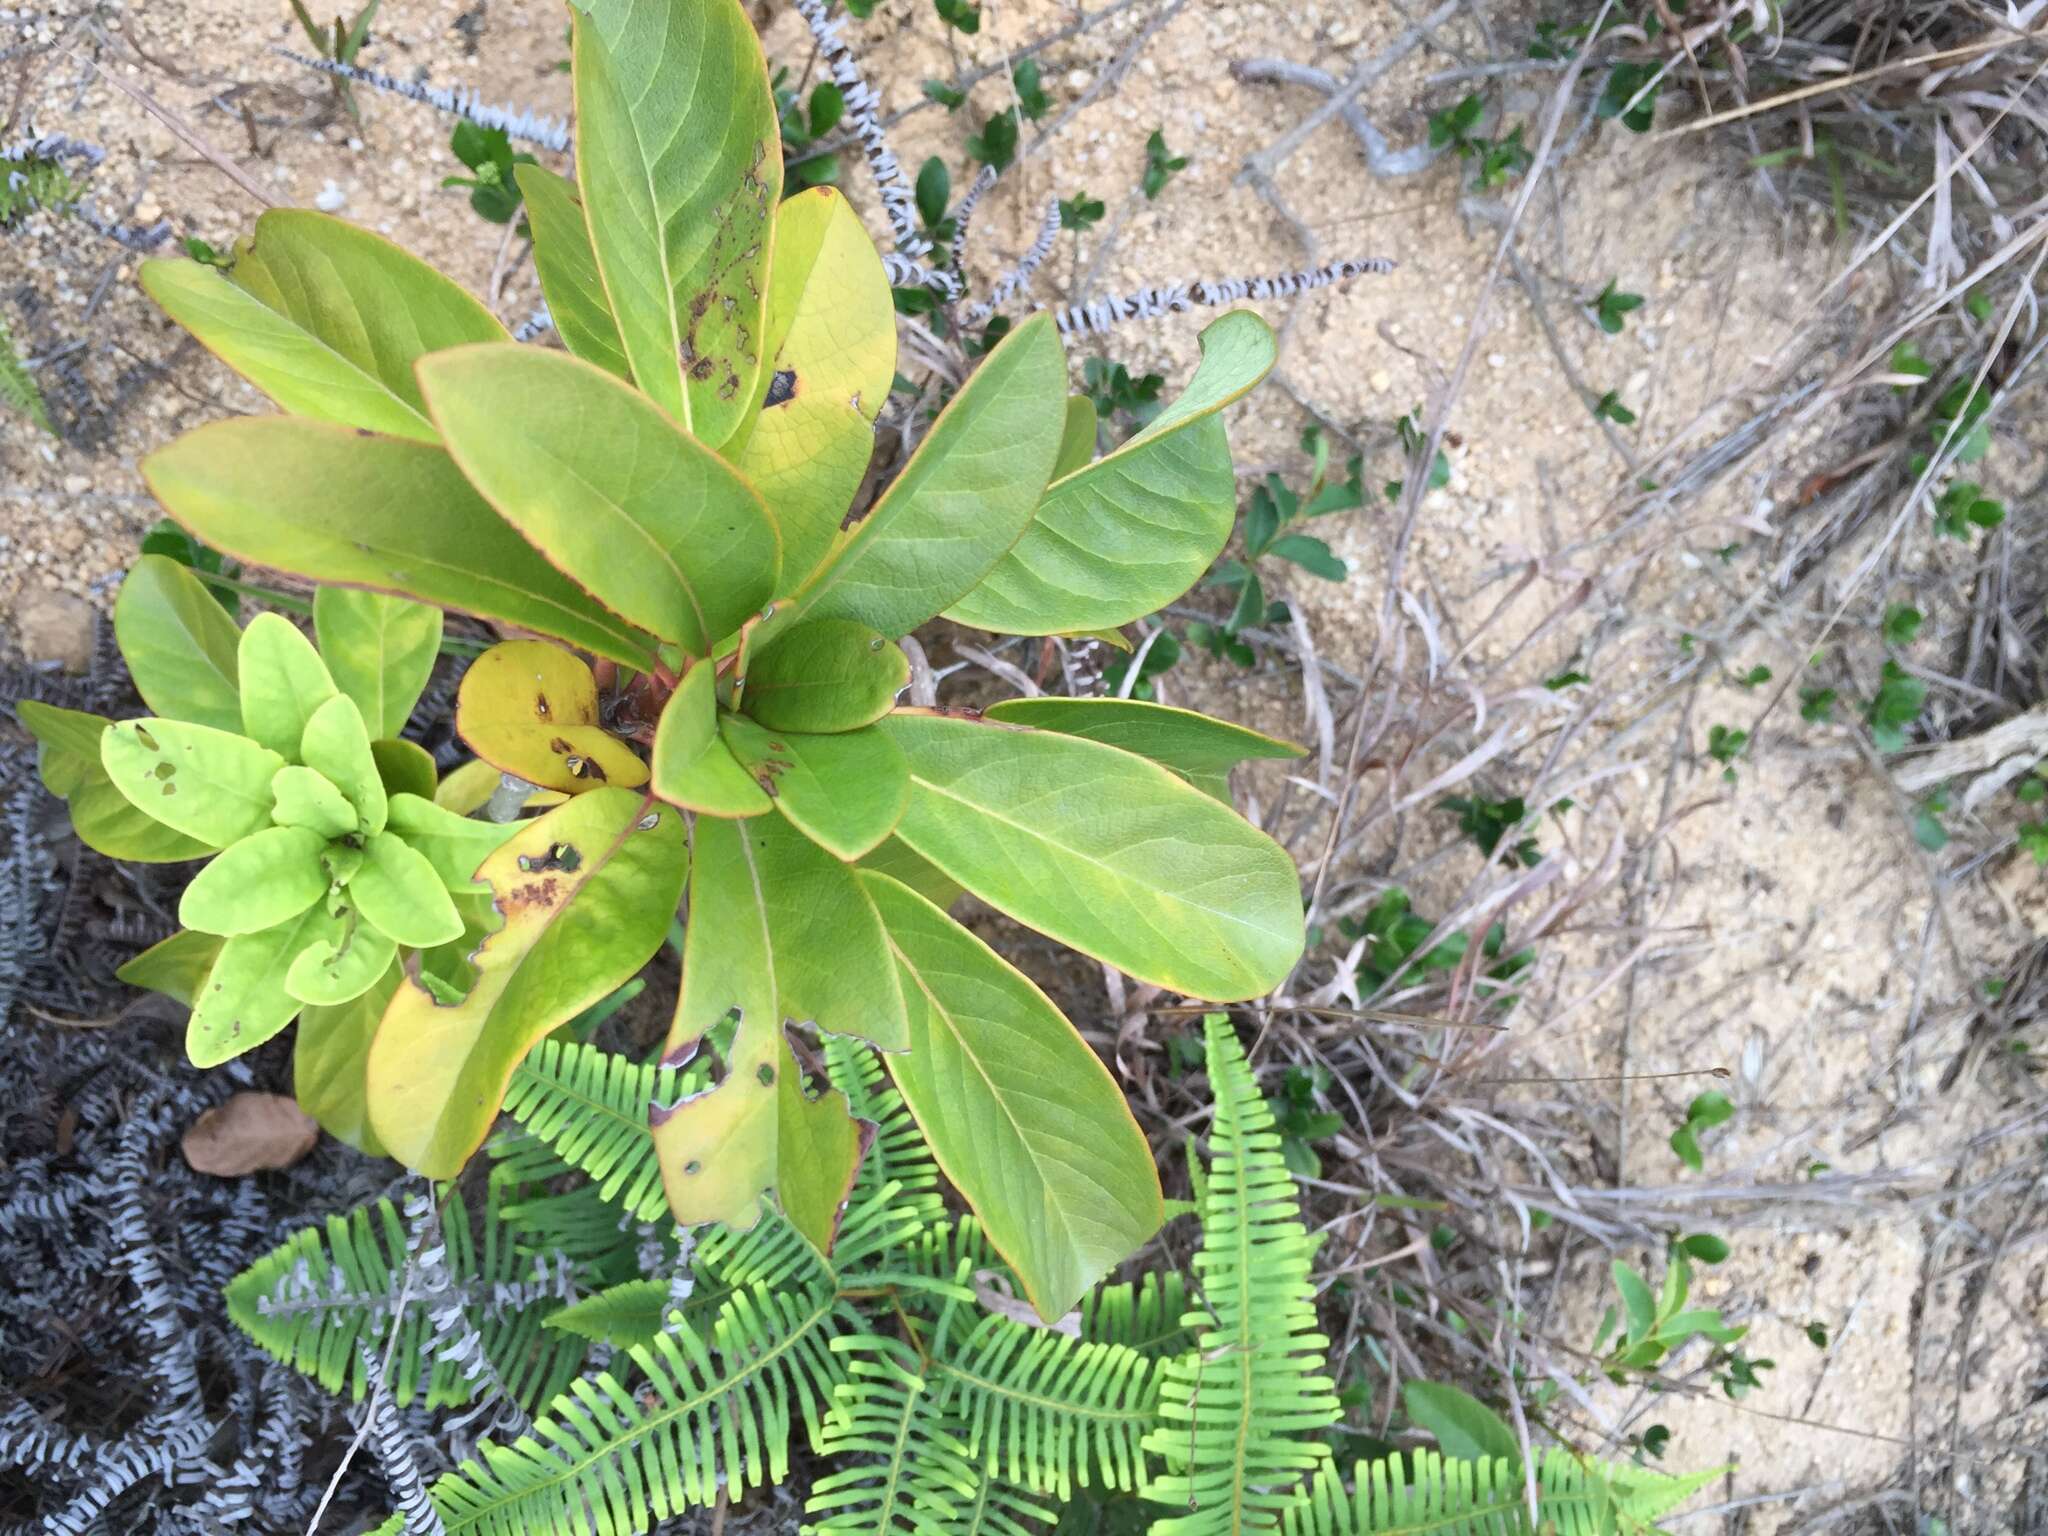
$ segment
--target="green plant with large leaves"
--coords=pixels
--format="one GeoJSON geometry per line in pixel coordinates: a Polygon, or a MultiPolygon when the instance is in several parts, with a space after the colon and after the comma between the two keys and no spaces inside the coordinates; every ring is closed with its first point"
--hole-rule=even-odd
{"type": "Polygon", "coordinates": [[[174,316],[289,413],[207,425],[149,457],[143,471],[158,500],[193,534],[247,563],[460,610],[524,632],[478,660],[462,686],[456,725],[482,761],[570,800],[473,867],[502,925],[468,937],[454,985],[408,976],[393,988],[367,1056],[367,1123],[412,1168],[450,1178],[482,1141],[517,1065],[540,1038],[631,973],[666,926],[687,868],[688,918],[670,1061],[716,1058],[714,1081],[656,1116],[662,1175],[677,1218],[747,1228],[777,1208],[829,1250],[866,1135],[842,1095],[799,1088],[809,1031],[878,1046],[935,1154],[1044,1316],[1056,1316],[1159,1226],[1164,1208],[1151,1153],[1097,1056],[1037,988],[945,910],[963,891],[1097,960],[1175,993],[1221,1002],[1259,996],[1284,981],[1304,943],[1300,885],[1287,855],[1228,808],[1230,764],[1297,750],[1196,714],[1107,699],[1005,717],[899,705],[910,667],[895,642],[935,616],[1031,636],[1100,630],[1153,611],[1197,581],[1230,535],[1235,483],[1221,413],[1272,366],[1273,333],[1248,311],[1216,320],[1185,395],[1099,464],[1070,424],[1066,360],[1051,316],[1027,318],[979,361],[885,487],[869,485],[875,422],[895,375],[894,311],[884,265],[856,215],[831,186],[782,199],[781,141],[761,48],[737,0],[578,0],[573,15],[579,182],[523,167],[540,282],[569,353],[515,345],[455,283],[374,236],[318,214],[271,212],[225,268],[151,263],[144,282],[174,316]]]}
{"type": "Polygon", "coordinates": [[[1314,1316],[1313,1253],[1275,1127],[1230,1024],[1212,1015],[1203,1050],[1216,1110],[1193,1173],[1200,1240],[1191,1276],[1170,1269],[1091,1288],[1055,1327],[1042,1326],[1014,1299],[1023,1279],[975,1219],[947,1216],[932,1148],[868,1046],[833,1036],[825,1052],[830,1084],[876,1132],[857,1168],[837,1246],[828,1258],[775,1210],[744,1233],[720,1228],[685,1255],[660,1210],[658,1150],[644,1120],[648,1102],[703,1086],[701,1062],[680,1073],[581,1044],[549,1041],[517,1068],[508,1108],[521,1129],[492,1141],[479,1220],[452,1190],[442,1211],[416,1192],[410,1223],[385,1199],[299,1233],[228,1286],[229,1314],[265,1351],[359,1401],[379,1358],[392,1397],[423,1406],[508,1403],[534,1416],[531,1428],[485,1444],[427,1491],[439,1527],[393,1519],[383,1532],[441,1528],[449,1536],[624,1536],[768,1485],[801,1482],[808,1530],[826,1536],[1024,1536],[1032,1531],[1269,1532],[1295,1536],[1578,1536],[1642,1532],[1720,1471],[1676,1477],[1551,1447],[1526,1478],[1514,1432],[1487,1406],[1449,1387],[1408,1384],[1408,1424],[1436,1446],[1360,1459],[1347,1487],[1329,1447],[1342,1417],[1314,1316]],[[406,1275],[430,1243],[447,1249],[439,1288],[405,1304],[406,1275]],[[476,1346],[450,1350],[444,1341],[469,1330],[476,1346]]]}

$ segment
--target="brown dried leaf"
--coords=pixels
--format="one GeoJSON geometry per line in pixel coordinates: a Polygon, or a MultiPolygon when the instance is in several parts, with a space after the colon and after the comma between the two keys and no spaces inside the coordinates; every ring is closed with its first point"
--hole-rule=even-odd
{"type": "Polygon", "coordinates": [[[241,1092],[200,1116],[184,1135],[181,1145],[186,1162],[196,1172],[226,1177],[289,1167],[305,1156],[319,1139],[319,1126],[288,1096],[259,1092],[241,1092]]]}

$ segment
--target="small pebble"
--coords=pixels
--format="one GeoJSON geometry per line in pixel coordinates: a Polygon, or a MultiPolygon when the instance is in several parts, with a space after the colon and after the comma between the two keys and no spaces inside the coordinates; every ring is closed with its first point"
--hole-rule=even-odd
{"type": "Polygon", "coordinates": [[[315,207],[322,212],[335,213],[342,209],[347,201],[347,195],[333,180],[329,178],[314,199],[315,207]]]}

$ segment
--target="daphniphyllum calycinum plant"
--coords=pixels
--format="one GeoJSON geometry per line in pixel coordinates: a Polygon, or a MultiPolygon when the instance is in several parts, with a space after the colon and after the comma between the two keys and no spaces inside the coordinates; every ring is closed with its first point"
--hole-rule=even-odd
{"type": "MultiPolygon", "coordinates": [[[[156,497],[193,534],[248,563],[478,615],[522,633],[480,656],[461,684],[456,726],[483,763],[568,798],[510,833],[480,825],[473,872],[490,910],[456,936],[405,854],[422,834],[390,811],[381,825],[303,734],[296,765],[323,775],[352,807],[365,856],[330,902],[356,897],[364,925],[419,954],[396,972],[360,1069],[370,1132],[391,1155],[431,1177],[452,1178],[485,1137],[514,1070],[536,1042],[645,964],[688,890],[683,977],[666,1059],[680,1063],[709,1043],[722,1070],[703,1092],[653,1112],[662,1176],[677,1220],[749,1226],[768,1199],[828,1250],[867,1134],[836,1091],[807,1092],[794,1024],[876,1045],[938,1159],[1042,1314],[1054,1318],[1160,1225],[1163,1201],[1151,1154],[1105,1068],[1053,1004],[946,909],[964,891],[1082,953],[1177,994],[1223,1002],[1259,996],[1284,980],[1304,944],[1300,885],[1288,856],[1228,805],[1230,764],[1298,749],[1182,710],[1120,700],[1016,699],[975,714],[899,705],[910,668],[896,641],[934,616],[1013,635],[1101,632],[1153,612],[1199,579],[1230,534],[1236,493],[1221,413],[1272,366],[1273,333],[1248,311],[1214,321],[1188,389],[1140,435],[1096,461],[1091,412],[1069,404],[1064,353],[1049,315],[1023,320],[981,361],[878,497],[862,489],[897,359],[891,291],[879,254],[841,194],[821,187],[784,200],[775,109],[761,48],[737,0],[590,0],[572,13],[580,182],[521,166],[539,280],[567,353],[518,344],[459,286],[374,235],[320,214],[269,212],[225,267],[153,261],[142,282],[166,310],[288,413],[209,424],[148,458],[143,470],[156,497]],[[387,865],[418,901],[402,923],[360,885],[387,865]]],[[[176,751],[198,723],[166,701],[171,728],[115,726],[100,751],[115,789],[155,815],[141,730],[176,751]]],[[[208,846],[284,846],[266,782],[242,823],[200,829],[208,846]]],[[[179,774],[215,761],[211,736],[179,774]]],[[[236,925],[272,915],[234,901],[236,925]]]]}

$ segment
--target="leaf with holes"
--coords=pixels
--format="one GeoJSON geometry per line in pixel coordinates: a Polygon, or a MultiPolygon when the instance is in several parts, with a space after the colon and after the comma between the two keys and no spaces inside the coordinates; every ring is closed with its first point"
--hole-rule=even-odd
{"type": "Polygon", "coordinates": [[[719,729],[733,757],[773,801],[776,808],[807,836],[843,860],[852,861],[873,849],[893,830],[910,802],[909,767],[893,739],[871,727],[834,735],[809,735],[771,731],[741,716],[724,716],[719,729]]]}
{"type": "Polygon", "coordinates": [[[627,745],[602,728],[596,682],[588,666],[563,647],[539,641],[509,641],[493,647],[472,663],[459,688],[455,724],[464,741],[484,760],[533,784],[577,794],[608,785],[633,789],[646,782],[649,768],[627,745]]]}
{"type": "Polygon", "coordinates": [[[113,722],[98,716],[24,699],[15,705],[18,720],[39,741],[38,772],[46,788],[67,800],[75,833],[86,845],[111,858],[144,863],[177,862],[197,858],[215,851],[218,845],[183,834],[140,808],[116,787],[101,761],[101,741],[113,722]]]}
{"type": "Polygon", "coordinates": [[[115,723],[101,737],[101,763],[114,786],[140,811],[189,837],[218,849],[270,824],[274,798],[270,784],[285,763],[280,755],[237,734],[187,722],[153,719],[115,723]]]}
{"type": "Polygon", "coordinates": [[[1236,479],[1220,412],[1263,380],[1277,356],[1274,333],[1259,315],[1235,310],[1202,332],[1203,359],[1184,394],[1120,449],[1052,484],[1021,537],[969,595],[946,611],[955,622],[1003,633],[1035,635],[1116,627],[1152,613],[1188,590],[1212,564],[1230,535],[1236,516],[1236,479]]]}
{"type": "Polygon", "coordinates": [[[630,978],[659,946],[673,919],[686,867],[681,816],[673,810],[616,787],[591,791],[522,826],[476,872],[490,887],[501,922],[474,954],[475,983],[459,1001],[445,1004],[411,978],[400,984],[369,1052],[368,1080],[371,1127],[395,1158],[429,1177],[452,1178],[480,1143],[499,1109],[510,1074],[538,1039],[630,978]]]}

